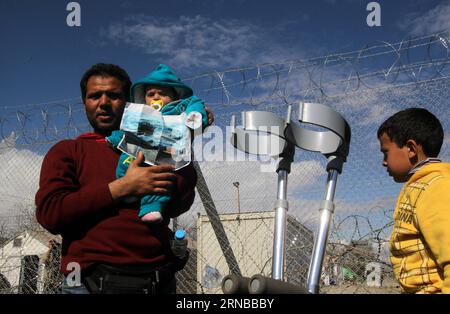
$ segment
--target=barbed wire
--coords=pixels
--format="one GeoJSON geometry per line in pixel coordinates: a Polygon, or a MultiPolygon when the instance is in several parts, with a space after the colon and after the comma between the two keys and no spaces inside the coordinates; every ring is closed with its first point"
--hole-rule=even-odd
{"type": "MultiPolygon", "coordinates": [[[[358,50],[301,60],[290,60],[280,63],[269,63],[248,67],[234,68],[202,74],[186,78],[186,83],[190,84],[198,95],[218,114],[230,106],[250,105],[257,106],[273,100],[282,106],[294,103],[300,100],[314,99],[319,100],[330,97],[347,95],[363,89],[381,88],[385,83],[391,87],[395,86],[450,79],[449,60],[450,39],[448,30],[421,37],[404,39],[396,43],[380,42],[365,46],[358,50]],[[376,65],[376,57],[382,57],[382,64],[376,65]]],[[[4,106],[0,118],[0,140],[8,139],[14,129],[18,143],[27,144],[52,141],[73,135],[89,129],[84,116],[84,107],[79,96],[59,101],[13,106],[4,106]]]]}
{"type": "MultiPolygon", "coordinates": [[[[338,187],[336,211],[324,265],[323,291],[331,292],[373,293],[366,285],[368,264],[378,262],[388,280],[393,278],[387,254],[388,235],[392,227],[392,209],[395,204],[396,191],[385,178],[381,178],[375,164],[378,149],[367,139],[374,137],[376,126],[385,117],[398,109],[422,104],[441,118],[446,134],[450,128],[448,112],[450,72],[449,67],[449,31],[414,38],[408,38],[395,43],[380,42],[365,46],[358,50],[312,58],[228,69],[195,75],[184,79],[215,113],[216,124],[222,129],[228,125],[231,114],[250,108],[284,113],[286,106],[302,100],[321,102],[343,111],[352,128],[351,153],[338,187]]],[[[219,289],[216,282],[206,282],[204,274],[206,265],[225,276],[225,254],[216,233],[200,234],[201,221],[196,215],[205,214],[205,207],[215,207],[220,215],[235,213],[235,190],[227,190],[226,185],[236,181],[241,181],[242,220],[222,225],[243,275],[252,275],[247,272],[259,272],[266,275],[270,272],[273,225],[262,218],[253,224],[246,220],[246,214],[271,211],[275,196],[265,191],[272,186],[260,183],[258,162],[241,167],[218,163],[208,167],[201,163],[207,186],[196,188],[199,193],[207,187],[211,194],[210,200],[202,200],[197,197],[190,211],[179,218],[178,224],[187,230],[192,241],[205,241],[209,251],[196,246],[185,269],[176,275],[179,280],[178,293],[210,293],[219,289]],[[248,247],[253,239],[264,236],[268,241],[261,246],[248,247]]],[[[0,236],[10,240],[26,227],[35,230],[28,217],[11,214],[11,209],[33,199],[24,194],[24,181],[31,181],[38,177],[42,157],[51,145],[62,139],[72,138],[90,129],[81,98],[75,97],[58,102],[4,107],[0,114],[0,166],[0,175],[8,184],[0,189],[0,202],[9,206],[8,211],[0,215],[0,236]]],[[[311,209],[318,209],[323,190],[320,180],[323,173],[300,176],[294,172],[290,186],[294,191],[289,194],[291,204],[289,226],[286,236],[287,275],[292,283],[305,284],[309,259],[318,213],[311,215],[311,209]]],[[[56,252],[40,252],[41,260],[51,267],[40,280],[46,291],[55,291],[61,279],[54,270],[58,265],[56,252]]],[[[7,291],[19,291],[20,283],[11,281],[20,271],[20,262],[16,268],[8,266],[7,271],[11,284],[7,291]]],[[[450,158],[449,141],[440,152],[450,158]]],[[[302,152],[302,160],[320,160],[302,152]]],[[[37,182],[28,188],[31,195],[37,188],[37,182]]],[[[389,292],[399,291],[392,282],[389,292]]],[[[1,260],[0,266],[10,264],[1,260]]]]}

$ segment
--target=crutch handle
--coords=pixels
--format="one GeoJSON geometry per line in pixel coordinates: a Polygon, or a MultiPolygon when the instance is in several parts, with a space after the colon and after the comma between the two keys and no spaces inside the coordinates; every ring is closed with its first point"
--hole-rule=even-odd
{"type": "Polygon", "coordinates": [[[308,294],[308,291],[304,287],[295,285],[290,283],[279,280],[274,279],[257,274],[257,275],[252,276],[249,282],[248,286],[248,290],[250,294],[308,294]]]}
{"type": "Polygon", "coordinates": [[[221,287],[224,294],[247,294],[249,293],[248,288],[248,284],[250,280],[250,278],[249,277],[245,277],[239,276],[235,274],[229,274],[223,278],[221,287]]]}

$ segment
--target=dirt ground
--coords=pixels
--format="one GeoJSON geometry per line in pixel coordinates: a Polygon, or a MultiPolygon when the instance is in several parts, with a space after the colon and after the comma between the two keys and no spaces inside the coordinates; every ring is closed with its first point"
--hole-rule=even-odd
{"type": "Polygon", "coordinates": [[[368,287],[365,283],[357,284],[350,283],[337,286],[329,285],[331,286],[322,286],[320,289],[320,293],[325,294],[400,294],[401,292],[400,286],[395,281],[391,280],[386,280],[388,281],[384,281],[382,287],[368,287]]]}

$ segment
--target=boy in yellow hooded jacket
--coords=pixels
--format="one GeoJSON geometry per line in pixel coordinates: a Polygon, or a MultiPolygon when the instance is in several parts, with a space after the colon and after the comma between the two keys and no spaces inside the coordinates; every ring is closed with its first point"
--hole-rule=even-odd
{"type": "Polygon", "coordinates": [[[380,149],[384,156],[383,165],[396,182],[405,182],[398,198],[394,214],[394,224],[390,240],[390,257],[395,275],[406,293],[450,293],[450,164],[441,162],[437,157],[442,146],[444,134],[442,126],[438,119],[431,113],[425,109],[417,108],[411,108],[401,111],[386,120],[379,128],[377,134],[380,144],[380,149]]]}

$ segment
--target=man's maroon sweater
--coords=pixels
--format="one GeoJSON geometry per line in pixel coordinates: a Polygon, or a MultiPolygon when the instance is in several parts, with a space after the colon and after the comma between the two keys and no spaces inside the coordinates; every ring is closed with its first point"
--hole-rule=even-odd
{"type": "Polygon", "coordinates": [[[44,159],[41,170],[39,188],[35,198],[37,221],[52,234],[61,234],[63,239],[62,250],[61,271],[66,274],[73,270],[73,266],[68,264],[72,262],[78,262],[83,269],[94,263],[100,262],[112,264],[146,264],[158,266],[164,263],[166,250],[169,246],[170,231],[168,226],[169,217],[174,217],[188,210],[192,204],[195,194],[194,189],[197,178],[195,170],[190,165],[177,172],[177,183],[172,193],[172,198],[163,212],[165,219],[163,223],[154,225],[146,225],[138,219],[139,203],[129,204],[113,201],[108,186],[115,178],[115,171],[120,154],[112,149],[101,135],[89,133],[72,140],[65,140],[58,143],[50,149],[44,159]]]}

